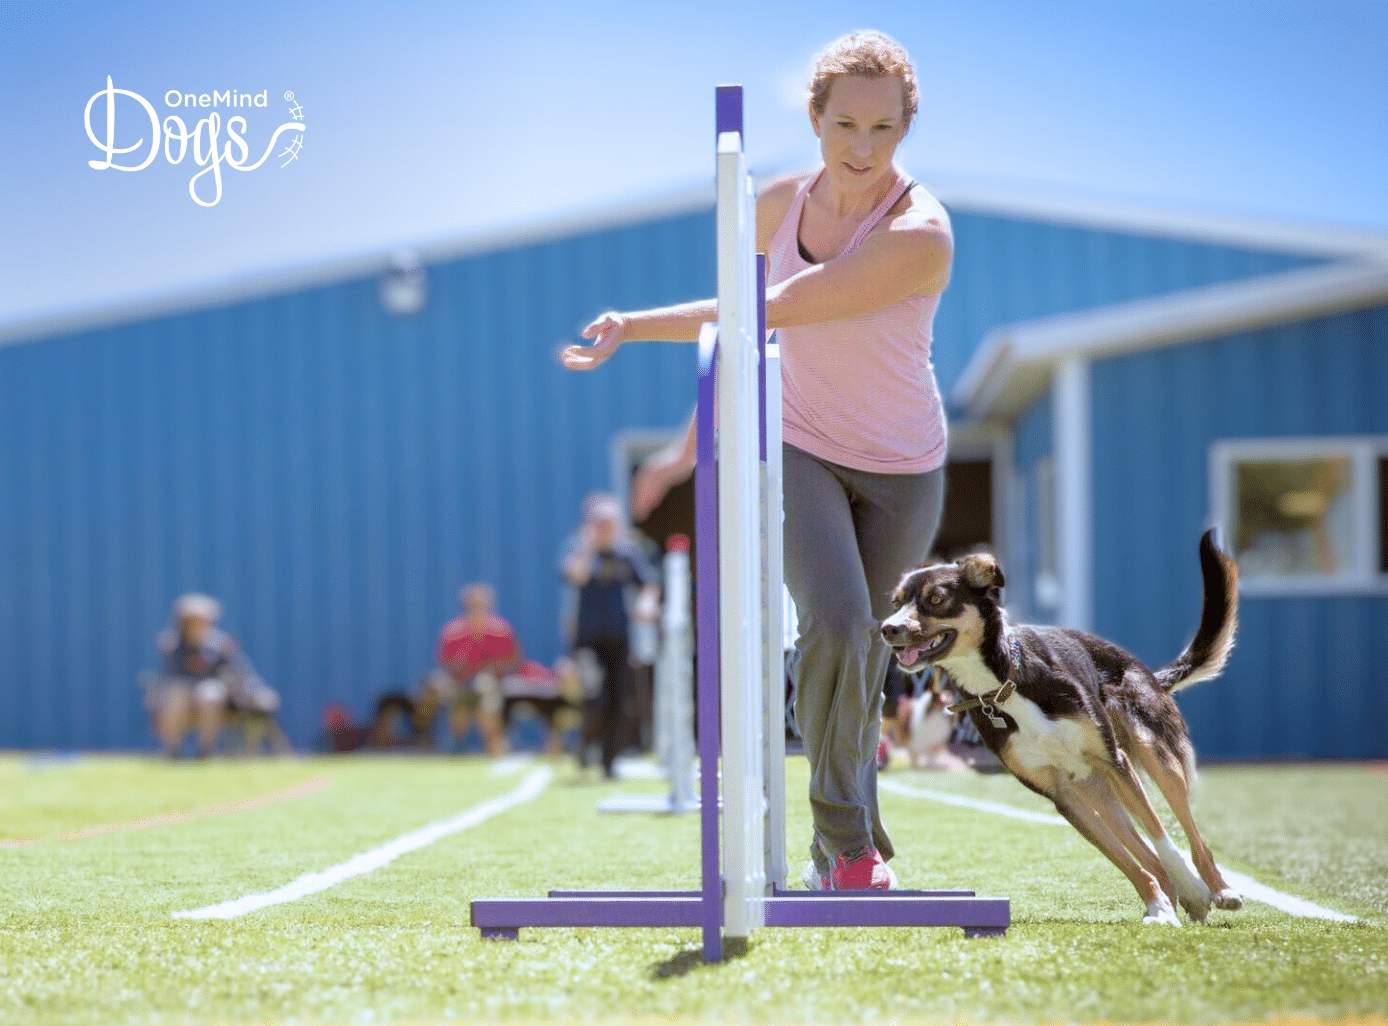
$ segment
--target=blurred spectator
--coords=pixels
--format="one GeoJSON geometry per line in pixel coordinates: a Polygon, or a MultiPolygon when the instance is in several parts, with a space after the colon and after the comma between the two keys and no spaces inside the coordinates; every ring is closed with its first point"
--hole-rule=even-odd
{"type": "MultiPolygon", "coordinates": [[[[603,673],[599,697],[587,705],[585,735],[602,734],[602,765],[607,778],[611,778],[630,702],[631,680],[630,628],[632,619],[654,621],[658,611],[659,594],[657,573],[641,549],[626,533],[620,504],[611,495],[597,494],[585,501],[583,524],[560,558],[561,573],[576,592],[572,641],[575,650],[589,649],[603,673]]],[[[580,767],[587,765],[586,743],[579,752],[580,767]]]]}
{"type": "Polygon", "coordinates": [[[552,669],[534,660],[526,659],[517,672],[503,679],[504,720],[508,733],[514,721],[520,719],[522,711],[527,709],[544,721],[546,728],[544,750],[547,755],[556,756],[562,752],[564,733],[581,723],[584,694],[577,664],[569,656],[559,656],[552,669]]]}
{"type": "Polygon", "coordinates": [[[486,748],[492,756],[504,754],[507,748],[503,717],[504,699],[502,681],[521,667],[524,655],[511,625],[495,613],[495,593],[488,584],[475,583],[465,586],[459,594],[464,614],[446,624],[440,634],[437,653],[438,670],[430,677],[422,702],[426,707],[434,701],[449,709],[450,732],[455,743],[467,734],[475,715],[486,748]]]}
{"type": "MultiPolygon", "coordinates": [[[[221,617],[221,604],[207,595],[187,593],[174,602],[169,624],[156,639],[161,661],[158,672],[142,676],[143,696],[166,755],[177,756],[189,732],[196,729],[198,755],[205,756],[214,749],[221,729],[234,715],[244,730],[253,727],[256,748],[261,738],[267,738],[276,751],[286,751],[289,744],[273,718],[280,701],[278,694],[260,679],[232,636],[216,626],[221,617]]],[[[252,733],[244,734],[248,751],[252,746],[252,733]]]]}

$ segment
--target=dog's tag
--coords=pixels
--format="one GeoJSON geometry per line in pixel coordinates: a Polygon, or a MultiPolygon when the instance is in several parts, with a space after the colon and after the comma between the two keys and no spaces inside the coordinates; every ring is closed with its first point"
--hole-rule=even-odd
{"type": "Polygon", "coordinates": [[[989,713],[985,713],[993,726],[998,729],[1006,729],[1006,721],[1000,716],[989,713]]]}

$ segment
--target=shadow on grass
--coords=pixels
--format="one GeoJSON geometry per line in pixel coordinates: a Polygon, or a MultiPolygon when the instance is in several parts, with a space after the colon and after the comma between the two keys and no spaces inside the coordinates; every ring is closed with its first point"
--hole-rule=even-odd
{"type": "Polygon", "coordinates": [[[662,980],[682,977],[699,968],[729,962],[744,957],[749,949],[746,939],[728,938],[724,942],[722,963],[706,963],[702,956],[702,949],[691,949],[680,952],[670,958],[652,965],[650,969],[651,979],[662,980]]]}

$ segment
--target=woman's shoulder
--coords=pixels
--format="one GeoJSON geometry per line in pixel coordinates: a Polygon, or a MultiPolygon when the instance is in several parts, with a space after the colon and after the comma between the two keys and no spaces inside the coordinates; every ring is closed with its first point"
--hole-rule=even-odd
{"type": "Polygon", "coordinates": [[[783,202],[788,205],[793,199],[797,191],[817,173],[814,171],[808,171],[774,177],[759,187],[757,196],[758,202],[783,202]]]}
{"type": "Polygon", "coordinates": [[[888,218],[896,222],[898,227],[931,227],[951,234],[951,224],[948,212],[938,198],[924,185],[914,180],[911,186],[889,213],[888,218]]]}
{"type": "Polygon", "coordinates": [[[757,197],[758,248],[767,249],[771,239],[789,212],[798,191],[816,172],[805,172],[775,178],[760,187],[757,197]]]}
{"type": "Polygon", "coordinates": [[[924,185],[913,181],[910,186],[870,231],[867,238],[891,235],[894,239],[909,238],[916,245],[932,253],[952,251],[953,244],[950,217],[942,204],[924,185]]]}

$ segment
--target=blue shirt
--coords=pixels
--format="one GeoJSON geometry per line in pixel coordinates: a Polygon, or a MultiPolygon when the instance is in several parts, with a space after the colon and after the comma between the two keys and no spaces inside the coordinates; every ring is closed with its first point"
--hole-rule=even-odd
{"type": "Polygon", "coordinates": [[[591,554],[590,576],[587,582],[577,589],[577,611],[574,644],[580,646],[595,642],[627,642],[630,619],[630,604],[640,587],[659,583],[656,571],[638,545],[631,541],[619,540],[608,551],[596,551],[591,554]]]}

